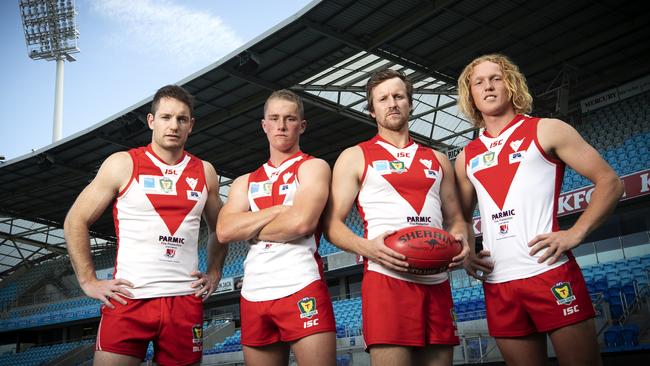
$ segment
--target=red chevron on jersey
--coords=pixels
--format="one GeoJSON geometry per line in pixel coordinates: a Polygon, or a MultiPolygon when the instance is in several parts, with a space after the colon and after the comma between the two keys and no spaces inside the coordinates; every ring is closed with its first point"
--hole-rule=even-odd
{"type": "Polygon", "coordinates": [[[541,145],[537,131],[540,123],[544,123],[539,118],[517,115],[494,137],[484,133],[467,145],[465,151],[467,177],[475,189],[480,214],[484,249],[488,250],[494,264],[493,270],[486,278],[487,283],[497,283],[535,276],[561,265],[569,259],[563,254],[557,262],[550,266],[547,262],[539,262],[543,251],[530,255],[529,241],[537,235],[560,230],[557,221],[557,206],[565,164],[560,160],[548,154],[541,145]]]}
{"type": "Polygon", "coordinates": [[[147,197],[158,214],[168,228],[169,233],[173,236],[190,211],[194,208],[199,201],[199,197],[205,185],[204,179],[198,179],[203,177],[203,164],[201,160],[186,153],[175,167],[166,165],[148,146],[144,148],[136,149],[128,151],[134,156],[133,162],[139,166],[133,168],[137,174],[133,177],[144,189],[147,197]],[[188,160],[185,166],[184,160],[188,160]]]}
{"type": "MultiPolygon", "coordinates": [[[[321,223],[319,218],[315,230],[312,234],[296,238],[286,242],[280,242],[265,240],[251,240],[249,250],[244,263],[244,276],[241,293],[242,297],[249,301],[264,301],[282,298],[295,293],[315,281],[324,278],[322,262],[318,252],[318,245],[321,235],[321,223]]],[[[248,189],[247,196],[251,212],[257,212],[277,205],[292,206],[300,187],[299,170],[303,163],[314,158],[309,155],[298,151],[276,167],[272,165],[270,161],[248,175],[248,189]]]]}
{"type": "Polygon", "coordinates": [[[258,209],[262,209],[278,205],[287,204],[287,198],[291,199],[294,196],[287,197],[287,193],[291,192],[293,186],[298,183],[297,180],[298,169],[302,163],[312,158],[312,157],[302,152],[298,152],[280,164],[277,168],[272,166],[270,162],[268,162],[254,172],[249,175],[249,189],[251,197],[258,209]]]}
{"type": "Polygon", "coordinates": [[[366,161],[374,165],[366,168],[368,169],[383,170],[377,165],[386,162],[387,166],[386,174],[380,174],[395,190],[400,196],[409,203],[416,213],[421,214],[428,192],[439,178],[436,173],[439,168],[439,163],[432,149],[420,148],[412,141],[402,149],[397,148],[377,135],[372,139],[360,145],[366,156],[366,161]],[[423,174],[431,179],[419,179],[423,174]]]}
{"type": "Polygon", "coordinates": [[[504,128],[499,136],[492,138],[485,131],[483,136],[475,140],[465,148],[466,164],[499,208],[503,209],[505,201],[515,176],[525,153],[533,140],[530,136],[535,136],[535,132],[529,129],[536,129],[537,123],[529,123],[523,124],[523,116],[518,116],[504,128]]]}

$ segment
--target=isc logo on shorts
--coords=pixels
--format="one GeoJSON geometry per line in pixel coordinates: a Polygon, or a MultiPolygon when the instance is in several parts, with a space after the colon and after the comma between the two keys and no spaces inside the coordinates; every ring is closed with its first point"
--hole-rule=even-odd
{"type": "Polygon", "coordinates": [[[312,319],[305,322],[303,322],[303,328],[305,329],[311,327],[316,326],[319,324],[319,320],[317,317],[316,319],[312,319]]]}

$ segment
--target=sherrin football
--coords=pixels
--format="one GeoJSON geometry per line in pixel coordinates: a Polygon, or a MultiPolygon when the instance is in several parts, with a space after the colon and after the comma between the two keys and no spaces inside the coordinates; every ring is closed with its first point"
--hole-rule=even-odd
{"type": "Polygon", "coordinates": [[[384,240],[385,245],[399,253],[406,256],[406,260],[409,264],[409,272],[422,275],[439,273],[446,270],[448,265],[456,255],[460,253],[462,249],[461,243],[457,241],[448,233],[442,229],[425,226],[410,226],[401,229],[386,237],[384,240]]]}

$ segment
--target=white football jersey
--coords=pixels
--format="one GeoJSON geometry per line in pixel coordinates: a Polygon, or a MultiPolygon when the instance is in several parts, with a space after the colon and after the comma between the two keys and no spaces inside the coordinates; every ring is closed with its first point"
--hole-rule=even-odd
{"type": "Polygon", "coordinates": [[[552,265],[537,262],[544,252],[540,251],[533,256],[529,255],[530,249],[527,244],[537,235],[559,230],[556,213],[565,165],[562,161],[552,158],[544,152],[537,139],[537,126],[540,119],[518,115],[494,138],[485,133],[465,147],[465,161],[467,175],[476,190],[481,218],[481,226],[484,249],[489,250],[494,264],[494,270],[487,278],[487,282],[495,283],[530,277],[560,266],[569,259],[564,254],[559,261],[552,265]]]}

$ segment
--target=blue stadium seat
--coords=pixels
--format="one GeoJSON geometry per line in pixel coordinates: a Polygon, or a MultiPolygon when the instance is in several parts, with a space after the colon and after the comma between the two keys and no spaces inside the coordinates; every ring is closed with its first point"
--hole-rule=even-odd
{"type": "Polygon", "coordinates": [[[622,346],[627,349],[636,349],[639,345],[639,334],[640,330],[638,325],[634,324],[628,324],[623,326],[623,329],[621,330],[622,346]]]}
{"type": "Polygon", "coordinates": [[[350,366],[352,365],[352,361],[351,356],[352,355],[346,354],[342,355],[337,355],[336,358],[336,365],[339,366],[350,366]]]}
{"type": "Polygon", "coordinates": [[[623,340],[620,327],[616,326],[610,326],[605,332],[604,334],[605,348],[611,351],[616,351],[621,349],[623,344],[623,340]]]}
{"type": "Polygon", "coordinates": [[[621,289],[625,302],[627,308],[628,308],[633,305],[636,300],[637,294],[637,290],[633,280],[630,279],[629,281],[623,282],[622,283],[621,289]]]}

